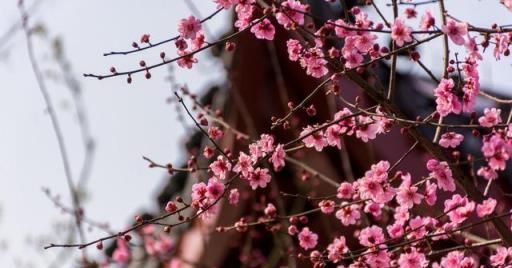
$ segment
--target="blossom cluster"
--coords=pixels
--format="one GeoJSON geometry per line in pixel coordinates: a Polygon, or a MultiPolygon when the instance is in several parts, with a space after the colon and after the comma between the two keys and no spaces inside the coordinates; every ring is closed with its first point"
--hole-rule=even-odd
{"type": "MultiPolygon", "coordinates": [[[[488,190],[505,170],[512,151],[512,125],[503,107],[488,105],[481,112],[478,108],[479,96],[488,96],[480,87],[479,64],[483,62],[486,49],[492,46],[492,60],[502,60],[510,54],[509,47],[512,41],[512,30],[494,25],[490,28],[478,27],[450,16],[444,9],[443,0],[422,2],[422,4],[441,4],[441,21],[428,9],[421,15],[419,25],[413,29],[412,19],[418,16],[415,2],[393,1],[394,9],[405,7],[402,15],[396,13],[393,19],[385,19],[375,2],[369,1],[380,15],[372,19],[370,13],[358,6],[353,7],[338,19],[330,19],[315,27],[309,5],[297,0],[274,1],[270,4],[255,0],[213,0],[219,10],[234,10],[236,35],[246,31],[253,38],[276,42],[282,39],[288,59],[312,78],[327,79],[318,88],[328,85],[329,90],[315,90],[297,106],[290,104],[288,114],[280,119],[272,118],[272,129],[282,126],[297,138],[287,143],[267,129],[259,131],[257,136],[239,143],[238,150],[224,148],[220,145],[230,131],[240,136],[239,131],[232,127],[217,113],[209,113],[207,106],[197,117],[190,116],[208,140],[200,155],[191,155],[186,171],[195,175],[198,170],[206,171],[192,184],[189,195],[166,204],[166,216],[177,216],[180,223],[215,219],[227,205],[238,206],[244,195],[263,193],[259,208],[242,217],[231,226],[221,226],[216,230],[246,232],[254,226],[265,226],[268,232],[282,231],[293,240],[289,250],[299,259],[308,260],[313,267],[323,267],[329,264],[352,268],[423,267],[477,267],[482,264],[497,267],[512,267],[512,248],[506,246],[512,238],[510,227],[510,207],[500,205],[503,196],[491,196],[488,190]],[[315,208],[291,215],[283,206],[276,206],[279,198],[269,188],[281,170],[301,170],[304,177],[322,174],[300,161],[303,154],[314,155],[327,150],[345,150],[343,142],[346,137],[365,145],[370,144],[381,135],[389,134],[394,130],[404,136],[408,134],[417,142],[399,160],[383,159],[368,164],[369,168],[352,179],[334,180],[326,177],[336,194],[323,197],[313,196],[313,189],[304,194],[279,194],[288,197],[303,198],[315,208]],[[410,64],[420,64],[435,80],[431,89],[434,106],[429,117],[410,119],[405,117],[392,98],[396,73],[396,58],[403,51],[410,57],[410,64]],[[316,111],[310,97],[324,91],[328,97],[343,101],[345,105],[332,113],[329,120],[309,124],[299,121],[290,126],[290,118],[303,109],[315,121],[316,111]],[[421,55],[415,48],[438,37],[445,38],[443,77],[437,77],[420,62],[421,55]],[[377,104],[367,108],[358,97],[352,102],[341,97],[340,77],[348,79],[355,74],[365,83],[356,79],[352,81],[377,104]],[[424,158],[423,175],[418,175],[400,164],[415,148],[419,143],[429,155],[424,158]],[[390,58],[394,59],[390,67],[389,94],[382,94],[385,89],[372,71],[376,63],[390,58]],[[335,222],[336,234],[328,237],[308,219],[317,212],[335,222]],[[470,233],[475,226],[500,226],[483,238],[470,233]],[[471,143],[479,148],[481,158],[471,155],[460,148],[471,143]],[[450,46],[458,46],[466,51],[464,57],[450,55],[450,46]],[[429,127],[435,133],[432,139],[418,130],[419,126],[429,127]],[[475,253],[478,247],[489,247],[484,260],[475,253]],[[190,208],[194,215],[185,219],[180,212],[190,208]],[[382,45],[382,34],[392,41],[391,47],[382,45]],[[198,166],[197,157],[203,157],[208,164],[203,167],[198,166]],[[482,178],[488,188],[482,193],[478,185],[482,178]],[[279,29],[288,34],[278,39],[279,29]]],[[[180,20],[177,29],[179,35],[174,41],[178,56],[175,60],[180,67],[191,69],[198,61],[193,55],[214,43],[205,41],[202,21],[193,16],[180,20]]],[[[146,252],[152,257],[167,258],[174,247],[174,241],[155,231],[151,221],[140,221],[142,239],[146,252]]],[[[125,237],[117,239],[117,247],[112,257],[115,262],[126,263],[130,260],[129,241],[125,237]]],[[[297,189],[312,189],[305,179],[296,183],[291,177],[290,182],[300,185],[297,189]]],[[[234,40],[222,39],[228,52],[235,50],[234,40]]],[[[501,4],[512,11],[512,1],[500,0],[501,4]]],[[[152,67],[141,61],[139,66],[148,73],[152,67]]],[[[149,36],[145,36],[143,42],[150,45],[149,36]]],[[[163,54],[163,64],[171,63],[163,54]]],[[[188,113],[184,100],[176,94],[188,113]]],[[[120,75],[115,70],[111,76],[120,75]]]]}

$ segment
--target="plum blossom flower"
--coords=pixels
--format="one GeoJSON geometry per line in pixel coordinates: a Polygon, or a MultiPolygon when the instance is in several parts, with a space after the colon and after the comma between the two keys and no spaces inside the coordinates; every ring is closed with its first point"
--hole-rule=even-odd
{"type": "Polygon", "coordinates": [[[263,157],[264,153],[261,148],[259,144],[257,143],[252,143],[249,145],[249,149],[250,157],[252,160],[254,164],[259,158],[263,157]]]}
{"type": "Polygon", "coordinates": [[[416,18],[417,14],[416,10],[415,9],[410,7],[411,8],[406,8],[404,11],[404,15],[406,15],[406,18],[410,19],[411,18],[416,18]]]}
{"type": "Polygon", "coordinates": [[[391,28],[391,38],[395,41],[396,45],[400,47],[404,45],[404,44],[412,41],[412,37],[411,32],[412,32],[412,28],[406,25],[405,24],[403,19],[401,18],[396,18],[391,28]]]}
{"type": "Polygon", "coordinates": [[[453,132],[447,132],[442,135],[439,141],[439,145],[440,145],[445,148],[449,148],[450,147],[454,148],[458,147],[463,140],[464,138],[464,136],[460,134],[453,132]]]}
{"type": "Polygon", "coordinates": [[[495,108],[485,108],[484,111],[484,116],[480,117],[478,121],[479,121],[480,125],[484,127],[492,127],[502,122],[500,114],[501,114],[501,109],[495,108]]]}
{"type": "Polygon", "coordinates": [[[299,60],[303,50],[303,48],[299,41],[294,39],[289,39],[286,44],[289,57],[289,58],[291,61],[295,61],[299,60]]]}
{"type": "Polygon", "coordinates": [[[337,190],[337,198],[342,199],[349,199],[352,197],[354,190],[352,184],[347,182],[342,182],[344,183],[341,183],[337,190]]]}
{"type": "Polygon", "coordinates": [[[447,162],[440,162],[434,159],[432,159],[427,162],[427,168],[430,172],[429,176],[435,178],[439,187],[445,191],[449,191],[451,192],[455,191],[456,186],[452,174],[452,172],[447,162]]]}
{"type": "Polygon", "coordinates": [[[484,200],[482,204],[478,204],[476,208],[477,213],[478,217],[484,217],[493,213],[497,204],[497,202],[496,200],[492,198],[487,198],[489,199],[484,200]]]}
{"type": "Polygon", "coordinates": [[[274,38],[275,33],[275,29],[274,27],[268,19],[264,19],[264,20],[258,23],[251,27],[250,31],[255,34],[256,38],[260,39],[273,40],[274,38]]]}
{"type": "Polygon", "coordinates": [[[193,16],[189,16],[188,18],[181,19],[178,25],[178,30],[180,34],[181,37],[187,39],[194,39],[196,38],[196,34],[201,30],[201,22],[193,16]]]}
{"type": "Polygon", "coordinates": [[[358,119],[359,123],[356,132],[356,137],[360,138],[363,142],[367,142],[372,139],[376,139],[376,135],[379,130],[379,125],[376,123],[374,121],[371,117],[363,116],[359,116],[358,119]]]}
{"type": "Polygon", "coordinates": [[[449,217],[451,222],[455,224],[459,224],[466,220],[471,214],[475,208],[475,203],[471,201],[466,197],[463,197],[458,194],[456,194],[450,199],[445,200],[444,205],[444,211],[449,217]]]}
{"type": "Polygon", "coordinates": [[[348,248],[346,244],[346,240],[344,236],[340,236],[340,237],[335,238],[332,243],[327,246],[328,255],[328,259],[334,263],[336,263],[343,259],[343,254],[344,254],[348,252],[348,248]]]}
{"type": "Polygon", "coordinates": [[[249,183],[252,189],[255,190],[259,187],[261,188],[265,188],[270,181],[271,177],[268,173],[268,169],[264,168],[265,169],[257,168],[254,171],[250,172],[248,177],[249,183]]]}
{"type": "Polygon", "coordinates": [[[341,19],[337,19],[339,20],[334,21],[335,28],[334,28],[336,36],[343,38],[356,35],[356,34],[357,33],[349,28],[353,28],[354,27],[348,24],[343,20],[341,19]]]}
{"type": "Polygon", "coordinates": [[[239,0],[214,0],[215,3],[217,3],[217,8],[219,8],[228,9],[234,5],[238,4],[239,0]]]}
{"type": "Polygon", "coordinates": [[[287,29],[291,29],[291,25],[295,23],[299,25],[304,25],[304,13],[307,9],[307,5],[302,5],[299,1],[293,0],[286,0],[288,1],[283,1],[279,10],[276,14],[276,18],[279,24],[283,25],[287,29]]]}
{"type": "Polygon", "coordinates": [[[364,207],[364,212],[371,214],[375,217],[380,217],[380,216],[382,213],[382,209],[384,206],[384,204],[373,202],[368,202],[364,207]]]}
{"type": "Polygon", "coordinates": [[[395,189],[389,186],[387,182],[388,174],[388,170],[390,166],[389,161],[381,161],[376,164],[372,165],[370,170],[366,172],[364,177],[356,181],[360,196],[364,199],[368,198],[378,203],[385,203],[389,201],[393,198],[395,193],[395,189]]]}
{"type": "Polygon", "coordinates": [[[213,126],[208,128],[208,134],[210,138],[214,140],[218,140],[218,139],[222,138],[223,134],[224,134],[223,131],[218,128],[218,127],[213,126]]]}
{"type": "Polygon", "coordinates": [[[365,32],[361,34],[354,36],[354,46],[359,52],[364,53],[368,52],[373,46],[377,37],[376,35],[369,32],[365,32]]]}
{"type": "Polygon", "coordinates": [[[451,41],[457,45],[464,45],[465,42],[464,37],[468,32],[467,27],[468,29],[468,27],[467,23],[460,22],[456,22],[455,20],[448,18],[447,21],[446,25],[442,25],[442,32],[446,34],[451,40],[451,41]]]}
{"type": "Polygon", "coordinates": [[[404,206],[399,206],[395,209],[394,218],[397,222],[404,224],[410,217],[410,215],[408,207],[404,206]]]}
{"type": "Polygon", "coordinates": [[[241,173],[241,178],[246,178],[249,174],[249,173],[253,171],[253,167],[252,165],[253,159],[248,155],[243,152],[240,152],[239,156],[238,161],[233,169],[233,171],[237,173],[241,173]]]}
{"type": "Polygon", "coordinates": [[[208,159],[209,159],[214,156],[214,151],[211,147],[207,146],[205,146],[203,152],[203,156],[208,159]]]}
{"type": "Polygon", "coordinates": [[[419,216],[409,220],[409,227],[411,231],[409,232],[408,233],[407,238],[412,240],[415,239],[423,237],[426,233],[426,220],[419,216]]]}
{"type": "Polygon", "coordinates": [[[179,38],[175,41],[175,45],[178,50],[183,51],[187,49],[188,48],[188,44],[185,39],[184,39],[180,37],[181,38],[179,38]]]}
{"type": "Polygon", "coordinates": [[[298,235],[299,243],[299,244],[303,249],[307,250],[316,247],[318,238],[318,235],[310,230],[308,227],[304,227],[298,235]]]}
{"type": "Polygon", "coordinates": [[[487,180],[492,180],[498,178],[498,175],[496,171],[488,166],[486,166],[479,168],[479,170],[477,171],[477,175],[483,177],[487,180]]]}
{"type": "Polygon", "coordinates": [[[228,200],[231,205],[235,205],[238,204],[239,200],[239,193],[238,189],[234,188],[236,189],[231,189],[229,195],[228,200]]]}
{"type": "Polygon", "coordinates": [[[436,109],[439,114],[444,117],[450,113],[460,114],[462,108],[461,104],[457,98],[458,97],[451,92],[454,86],[454,82],[451,78],[449,79],[442,79],[438,87],[434,89],[434,94],[436,98],[436,102],[437,106],[436,109]]]}
{"type": "Polygon", "coordinates": [[[350,205],[349,206],[347,202],[343,202],[340,209],[336,212],[335,216],[339,219],[344,226],[347,226],[355,224],[360,218],[361,214],[359,210],[360,208],[359,206],[355,204],[350,205]]]}
{"type": "Polygon", "coordinates": [[[285,166],[285,159],[286,153],[284,149],[284,145],[282,144],[278,144],[280,145],[277,145],[274,151],[269,160],[272,164],[275,171],[277,171],[281,169],[281,168],[285,166]]]}
{"type": "Polygon", "coordinates": [[[324,58],[324,54],[322,50],[317,48],[311,48],[305,52],[303,56],[300,61],[301,66],[306,69],[306,74],[310,75],[313,77],[318,78],[322,77],[328,73],[328,70],[326,66],[327,62],[324,58]]]}
{"type": "Polygon", "coordinates": [[[431,11],[427,9],[421,19],[420,25],[420,29],[423,31],[426,31],[431,27],[435,25],[435,19],[432,15],[431,11]]]}
{"type": "Polygon", "coordinates": [[[378,127],[377,134],[381,134],[388,133],[391,129],[391,127],[393,123],[391,119],[387,118],[387,116],[382,107],[383,106],[380,106],[376,108],[376,113],[381,116],[373,116],[372,118],[376,123],[378,127]]]}
{"type": "Polygon", "coordinates": [[[307,137],[303,138],[302,141],[308,149],[313,147],[319,152],[323,150],[323,148],[327,146],[329,144],[324,136],[322,131],[315,131],[315,127],[307,126],[300,134],[301,138],[302,137],[307,135],[307,137]]]}
{"type": "Polygon", "coordinates": [[[195,208],[198,209],[197,214],[197,216],[198,214],[200,219],[207,221],[211,221],[212,217],[213,216],[218,214],[219,208],[219,204],[215,204],[211,201],[208,199],[201,201],[201,203],[195,208]]]}
{"type": "Polygon", "coordinates": [[[355,68],[357,67],[363,62],[364,58],[357,50],[353,49],[343,49],[342,55],[343,53],[343,58],[346,60],[345,65],[348,68],[355,68]]]}
{"type": "Polygon", "coordinates": [[[249,26],[252,20],[253,16],[253,14],[256,8],[253,4],[256,0],[247,0],[242,3],[240,3],[237,5],[235,10],[237,14],[237,19],[234,24],[235,27],[239,29],[239,30],[244,29],[249,26]]]}
{"type": "Polygon", "coordinates": [[[264,210],[264,214],[269,217],[272,218],[274,218],[276,216],[277,210],[275,206],[272,203],[268,203],[265,209],[264,210]]]}
{"type": "Polygon", "coordinates": [[[272,135],[266,134],[262,134],[260,137],[260,139],[257,143],[259,147],[263,153],[269,153],[273,151],[274,149],[274,138],[272,135]]]}
{"type": "Polygon", "coordinates": [[[171,201],[170,201],[166,204],[165,209],[165,211],[169,213],[171,213],[177,210],[177,207],[175,203],[171,201]]]}
{"type": "Polygon", "coordinates": [[[512,264],[512,247],[508,247],[508,248],[502,246],[498,247],[495,254],[490,257],[490,261],[492,266],[499,267],[508,267],[510,266],[507,266],[512,264]]]}
{"type": "Polygon", "coordinates": [[[207,192],[207,186],[204,182],[200,182],[192,185],[192,194],[191,192],[192,201],[199,201],[205,197],[207,192]]]}
{"type": "Polygon", "coordinates": [[[205,37],[203,31],[198,31],[195,38],[192,41],[192,51],[195,51],[201,48],[205,42],[205,37]]]}
{"type": "Polygon", "coordinates": [[[195,58],[194,58],[192,53],[186,50],[181,51],[180,49],[178,52],[178,54],[180,57],[177,61],[178,66],[182,68],[192,69],[191,68],[193,67],[193,64],[198,62],[199,61],[195,58]]]}
{"type": "Polygon", "coordinates": [[[335,202],[331,200],[321,200],[318,205],[323,213],[328,214],[330,214],[334,212],[335,206],[335,202]]]}
{"type": "Polygon", "coordinates": [[[412,186],[411,177],[409,173],[406,174],[401,176],[403,181],[400,186],[397,193],[396,197],[397,201],[400,205],[405,206],[409,208],[411,208],[416,204],[420,204],[423,197],[421,194],[417,193],[418,189],[418,187],[414,186],[412,186]]]}
{"type": "Polygon", "coordinates": [[[325,137],[327,141],[327,143],[331,146],[335,146],[339,149],[341,149],[341,127],[338,125],[333,125],[329,127],[328,127],[325,132],[325,137]]]}
{"type": "Polygon", "coordinates": [[[425,254],[421,253],[415,248],[411,248],[410,252],[401,254],[398,260],[398,263],[399,267],[404,268],[419,268],[428,266],[428,262],[425,256],[425,254]]]}
{"type": "Polygon", "coordinates": [[[225,185],[217,180],[215,179],[209,179],[206,189],[207,189],[206,196],[208,198],[212,200],[216,200],[220,198],[223,194],[224,193],[225,185]]]}
{"type": "Polygon", "coordinates": [[[441,259],[441,266],[444,267],[461,267],[461,263],[465,257],[463,252],[459,251],[453,251],[451,252],[450,252],[445,256],[441,259]]]}
{"type": "Polygon", "coordinates": [[[361,197],[366,199],[368,198],[377,201],[378,197],[384,193],[384,189],[382,184],[379,181],[372,177],[363,177],[357,181],[358,188],[361,197]]]}
{"type": "Polygon", "coordinates": [[[391,238],[395,239],[404,235],[404,228],[403,223],[399,222],[396,222],[391,225],[388,225],[386,228],[391,238]]]}
{"type": "Polygon", "coordinates": [[[120,264],[126,264],[130,261],[131,255],[127,245],[127,242],[123,239],[118,237],[117,242],[117,247],[113,253],[112,258],[114,261],[120,264]]]}
{"type": "MultiPolygon", "coordinates": [[[[483,140],[483,144],[481,150],[487,159],[489,167],[494,170],[504,170],[506,166],[506,161],[510,158],[510,154],[512,150],[510,143],[505,140],[504,135],[501,133],[494,132],[485,136],[483,140]]],[[[490,175],[494,176],[494,174],[487,174],[490,175]]]]}
{"type": "Polygon", "coordinates": [[[343,108],[343,109],[337,112],[334,116],[334,120],[338,121],[338,125],[342,128],[340,130],[342,135],[343,134],[352,135],[353,133],[353,129],[355,125],[355,121],[353,117],[351,117],[352,113],[349,109],[345,108],[343,108]],[[346,118],[343,120],[341,119],[346,118]]]}
{"type": "Polygon", "coordinates": [[[391,261],[390,254],[388,251],[384,250],[380,250],[378,251],[364,256],[364,261],[366,265],[367,263],[367,267],[379,267],[386,268],[391,267],[390,265],[391,261]]]}
{"type": "Polygon", "coordinates": [[[480,91],[480,86],[478,77],[469,76],[466,72],[466,76],[462,90],[464,92],[463,99],[463,111],[466,112],[473,112],[476,101],[476,97],[477,97],[480,91]]]}
{"type": "Polygon", "coordinates": [[[373,225],[373,226],[362,229],[359,236],[359,243],[364,246],[371,247],[384,241],[384,234],[381,228],[375,225],[373,225]]]}
{"type": "Polygon", "coordinates": [[[437,184],[435,183],[433,183],[427,180],[425,188],[425,201],[428,205],[432,206],[436,203],[437,199],[437,184]]]}
{"type": "Polygon", "coordinates": [[[228,172],[231,171],[232,166],[230,162],[223,156],[219,155],[217,159],[217,160],[210,164],[209,168],[210,168],[214,175],[218,177],[219,179],[223,180],[225,179],[228,172]]]}
{"type": "Polygon", "coordinates": [[[483,59],[482,56],[479,51],[477,42],[476,41],[476,36],[472,37],[471,38],[468,34],[468,39],[466,43],[465,44],[466,51],[468,52],[470,58],[476,60],[481,60],[483,59]]]}
{"type": "Polygon", "coordinates": [[[493,50],[493,54],[497,61],[501,59],[501,54],[508,50],[510,40],[510,36],[507,34],[497,34],[493,35],[495,46],[493,50]]]}

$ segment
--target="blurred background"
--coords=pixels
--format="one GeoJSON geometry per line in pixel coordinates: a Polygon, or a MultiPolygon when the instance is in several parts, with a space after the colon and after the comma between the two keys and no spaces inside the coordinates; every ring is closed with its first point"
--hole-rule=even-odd
{"type": "MultiPolygon", "coordinates": [[[[192,13],[184,1],[104,1],[100,0],[84,1],[37,0],[26,2],[30,25],[40,28],[33,38],[36,55],[42,69],[64,133],[74,177],[78,177],[85,153],[76,111],[70,90],[63,80],[63,74],[55,58],[55,40],[60,40],[62,51],[70,65],[70,71],[79,84],[95,147],[93,161],[85,188],[87,196],[84,205],[87,216],[98,221],[110,223],[110,227],[115,230],[125,227],[133,214],[139,210],[150,210],[155,205],[154,196],[162,182],[162,171],[147,168],[147,163],[141,159],[144,155],[163,162],[174,162],[183,158],[184,127],[177,121],[175,107],[165,101],[172,96],[166,67],[155,71],[153,79],[147,80],[141,76],[129,86],[124,79],[99,80],[82,78],[82,73],[89,72],[104,73],[114,64],[118,69],[126,69],[137,65],[142,58],[149,62],[157,58],[161,50],[173,51],[173,44],[128,57],[119,56],[103,57],[105,51],[130,49],[132,41],[139,41],[141,34],[148,33],[153,40],[166,39],[176,34],[178,20],[192,13]]],[[[16,1],[0,1],[0,80],[3,81],[0,92],[0,120],[2,127],[0,133],[0,203],[0,267],[46,267],[56,260],[59,250],[42,250],[43,245],[65,239],[68,231],[61,225],[71,223],[69,214],[62,214],[43,193],[42,187],[49,188],[53,195],[60,194],[63,204],[71,204],[57,143],[42,97],[31,69],[16,1]]],[[[223,67],[206,52],[199,56],[200,65],[192,70],[175,69],[176,81],[187,84],[193,92],[211,83],[224,78],[223,67]]],[[[229,15],[225,11],[209,21],[208,26],[213,36],[207,38],[217,38],[228,27],[229,15]]],[[[203,0],[200,4],[200,13],[205,16],[215,11],[215,4],[203,0]]],[[[105,234],[100,231],[87,232],[87,237],[92,238],[105,234]]],[[[76,250],[67,250],[68,261],[77,257],[76,250]]]]}
{"type": "MultiPolygon", "coordinates": [[[[29,15],[29,25],[38,29],[33,38],[37,59],[45,76],[47,85],[62,127],[74,176],[77,182],[87,153],[91,153],[90,170],[83,183],[83,207],[87,216],[99,222],[108,222],[111,229],[119,230],[125,227],[135,212],[157,210],[155,199],[164,184],[162,171],[148,168],[142,155],[163,163],[184,161],[185,128],[177,119],[176,107],[167,101],[172,94],[168,68],[160,68],[153,71],[150,81],[138,75],[130,86],[123,78],[100,80],[82,77],[82,73],[107,73],[111,65],[120,70],[132,68],[142,59],[151,62],[157,60],[160,51],[174,51],[173,43],[132,55],[103,57],[103,52],[131,49],[131,41],[138,41],[142,34],[150,34],[152,40],[161,40],[176,35],[178,20],[192,14],[198,17],[204,17],[216,10],[212,1],[194,1],[200,15],[185,0],[121,1],[36,0],[25,2],[29,15]],[[93,146],[89,152],[85,149],[73,94],[67,80],[71,77],[76,80],[74,90],[79,90],[93,146]]],[[[59,195],[63,204],[71,204],[56,139],[30,64],[16,0],[2,0],[0,4],[0,186],[0,267],[69,267],[78,256],[77,250],[42,250],[48,243],[65,241],[69,234],[67,226],[73,223],[71,217],[54,206],[42,189],[49,189],[52,195],[59,195]]],[[[199,64],[191,70],[172,68],[177,83],[186,84],[191,91],[200,94],[202,90],[225,80],[226,75],[223,63],[208,52],[199,54],[199,64]]],[[[498,4],[488,5],[485,1],[447,0],[447,9],[457,18],[470,21],[475,25],[489,27],[492,23],[509,24],[510,13],[498,4]],[[475,9],[480,14],[493,14],[484,16],[475,15],[475,9]]],[[[495,62],[490,58],[480,66],[482,85],[492,91],[509,94],[510,61],[495,62]]],[[[223,12],[208,22],[207,40],[215,40],[231,30],[232,12],[223,12]]],[[[438,40],[430,44],[427,50],[421,50],[423,62],[438,74],[441,70],[439,51],[442,43],[438,40]]],[[[403,61],[400,71],[424,77],[422,70],[403,61]]],[[[88,239],[96,238],[105,233],[95,228],[86,232],[88,239]]],[[[387,17],[391,17],[389,9],[385,8],[386,1],[378,2],[387,17]]],[[[418,7],[417,12],[421,15],[426,7],[418,7]]],[[[412,20],[409,25],[416,27],[416,20],[412,20]]],[[[369,9],[372,18],[378,17],[369,9]]]]}

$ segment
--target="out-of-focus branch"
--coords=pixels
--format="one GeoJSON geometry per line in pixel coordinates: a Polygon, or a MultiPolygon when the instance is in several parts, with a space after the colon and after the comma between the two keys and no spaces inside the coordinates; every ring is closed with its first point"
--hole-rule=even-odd
{"type": "MultiPolygon", "coordinates": [[[[23,22],[20,18],[20,20],[13,23],[7,30],[4,34],[0,35],[0,52],[6,44],[14,37],[19,30],[23,30],[23,22]]],[[[37,0],[31,4],[32,5],[27,8],[26,9],[26,13],[29,14],[34,14],[40,6],[40,4],[44,2],[43,0],[37,0]]]]}
{"type": "Polygon", "coordinates": [[[64,169],[66,180],[72,200],[73,208],[75,212],[75,222],[79,236],[81,241],[85,241],[85,236],[78,212],[80,209],[80,202],[78,194],[73,181],[71,169],[64,139],[60,124],[50,96],[42,73],[36,59],[32,38],[32,32],[28,25],[28,15],[22,0],[19,3],[19,8],[22,24],[26,39],[26,42],[29,59],[40,91],[46,105],[46,109],[51,119],[52,127],[56,137],[61,158],[64,169]]]}

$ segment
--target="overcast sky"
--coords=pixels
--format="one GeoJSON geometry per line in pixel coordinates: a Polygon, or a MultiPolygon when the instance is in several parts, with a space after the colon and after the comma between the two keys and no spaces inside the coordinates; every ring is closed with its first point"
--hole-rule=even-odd
{"type": "MultiPolygon", "coordinates": [[[[177,21],[191,13],[182,0],[155,0],[151,1],[103,0],[45,0],[31,19],[31,23],[40,22],[47,26],[49,38],[62,37],[66,53],[83,88],[93,135],[97,144],[96,158],[88,187],[89,198],[85,205],[87,216],[99,221],[108,221],[115,230],[122,229],[136,210],[153,208],[155,201],[154,197],[162,183],[162,172],[148,168],[140,156],[147,155],[157,161],[179,163],[184,131],[177,121],[173,107],[164,102],[170,96],[169,85],[165,80],[166,68],[152,72],[153,78],[148,81],[138,75],[132,85],[126,84],[125,78],[101,80],[81,78],[83,72],[107,72],[110,66],[115,65],[119,71],[134,66],[142,59],[151,62],[158,60],[159,49],[129,56],[102,57],[103,52],[126,49],[145,32],[151,34],[152,40],[160,40],[175,36],[177,21]]],[[[8,246],[0,250],[0,267],[25,266],[31,263],[36,267],[44,267],[53,260],[58,250],[43,251],[27,244],[26,239],[52,233],[54,223],[68,220],[70,216],[59,213],[41,192],[41,187],[49,187],[53,192],[61,194],[65,203],[69,204],[69,195],[55,137],[49,118],[44,112],[45,106],[29,64],[23,35],[18,34],[0,48],[0,186],[0,241],[6,241],[8,246]]],[[[78,127],[69,91],[57,83],[48,80],[49,90],[56,106],[63,128],[75,176],[80,168],[83,155],[78,127]]],[[[475,25],[488,27],[492,22],[511,24],[509,11],[492,1],[447,0],[447,9],[458,18],[471,20],[475,25]],[[496,21],[488,21],[489,15],[496,21]]],[[[223,70],[219,63],[202,54],[197,70],[177,70],[177,81],[189,84],[191,89],[198,91],[211,83],[223,79],[223,70]]],[[[480,67],[483,83],[508,92],[511,68],[509,59],[497,64],[491,59],[480,67]]],[[[1,0],[0,5],[0,36],[20,17],[14,0],[1,0]]],[[[45,71],[55,71],[47,41],[36,37],[37,58],[45,71]]],[[[440,72],[439,55],[440,42],[434,42],[423,56],[423,62],[440,72]]],[[[223,14],[207,23],[216,37],[223,33],[229,21],[228,14],[223,14]]],[[[204,17],[215,9],[212,1],[195,0],[204,17]]],[[[102,233],[95,232],[86,234],[90,238],[96,238],[102,233]]],[[[167,45],[162,48],[171,53],[173,46],[167,45]]],[[[44,242],[62,242],[43,237],[44,242]]],[[[421,70],[412,69],[422,75],[421,70]]]]}

